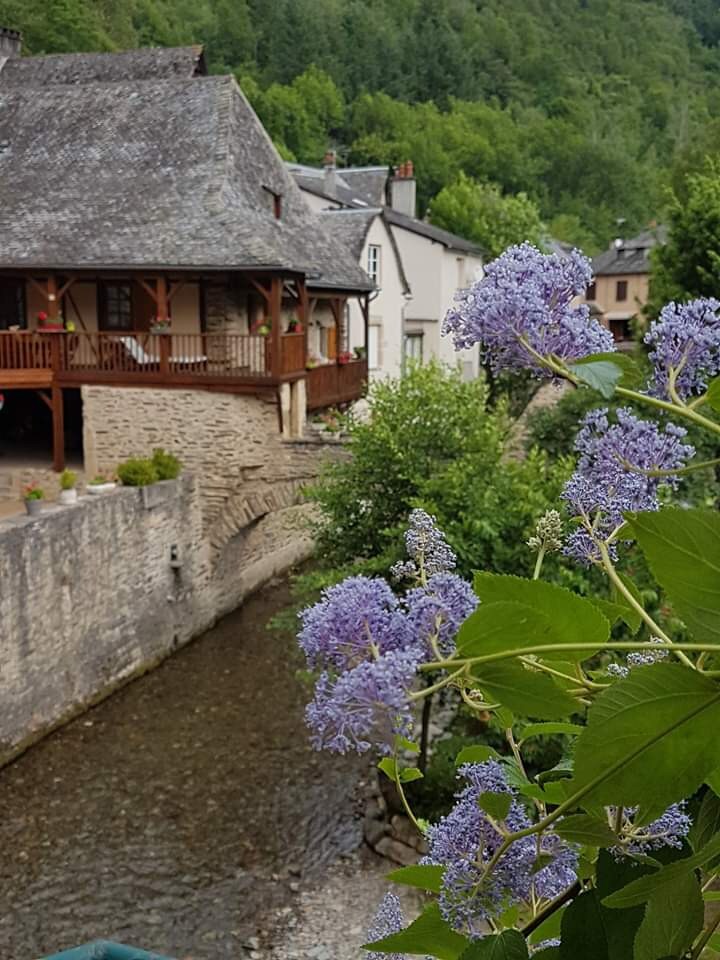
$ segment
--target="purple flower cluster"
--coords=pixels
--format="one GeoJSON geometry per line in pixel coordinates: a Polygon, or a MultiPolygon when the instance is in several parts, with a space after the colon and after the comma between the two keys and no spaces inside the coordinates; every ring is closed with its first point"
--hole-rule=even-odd
{"type": "MultiPolygon", "coordinates": [[[[623,813],[623,829],[631,832],[631,839],[629,843],[612,847],[612,852],[617,859],[627,855],[645,855],[666,846],[681,849],[692,825],[692,821],[685,808],[685,802],[673,804],[656,820],[641,828],[634,828],[632,818],[637,811],[637,807],[626,808],[623,813]]],[[[615,817],[615,808],[610,808],[611,819],[615,817]]]]}
{"type": "Polygon", "coordinates": [[[683,398],[704,393],[708,379],[720,374],[720,301],[710,298],[700,298],[684,304],[670,303],[664,307],[658,320],[653,322],[645,337],[645,343],[651,347],[650,358],[654,367],[654,374],[650,386],[651,393],[661,397],[668,397],[670,370],[676,371],[675,385],[678,395],[683,398]]]}
{"type": "Polygon", "coordinates": [[[596,538],[605,539],[621,524],[625,511],[654,510],[659,509],[658,490],[663,483],[674,487],[678,479],[672,476],[648,476],[646,471],[680,469],[695,452],[692,446],[680,442],[687,431],[670,423],[662,430],[654,423],[637,419],[627,407],[617,410],[617,423],[610,425],[605,408],[593,411],[586,415],[574,445],[581,455],[575,472],[566,485],[562,495],[573,515],[582,521],[582,525],[569,536],[564,553],[586,563],[598,561],[598,550],[587,527],[592,527],[596,538]]]}
{"type": "Polygon", "coordinates": [[[456,804],[450,814],[428,830],[429,852],[424,862],[445,866],[439,905],[444,918],[457,930],[474,939],[484,936],[484,919],[516,903],[529,901],[532,892],[539,898],[554,899],[576,880],[577,853],[553,833],[542,834],[539,850],[536,836],[516,840],[498,861],[489,877],[483,877],[485,868],[502,843],[503,837],[478,805],[480,794],[488,792],[509,794],[512,798],[504,826],[513,832],[531,826],[527,813],[508,784],[500,763],[490,760],[480,764],[465,764],[459,771],[468,784],[458,795],[456,804]],[[552,860],[534,873],[539,854],[551,856],[552,860]]]}
{"type": "Polygon", "coordinates": [[[437,647],[443,656],[448,657],[454,652],[456,635],[461,625],[475,609],[479,600],[468,583],[454,574],[439,573],[430,577],[426,586],[412,590],[406,595],[407,614],[414,636],[421,642],[425,652],[432,652],[432,638],[436,638],[437,647]]]}
{"type": "Polygon", "coordinates": [[[549,376],[549,372],[533,355],[532,351],[543,356],[553,355],[564,360],[575,360],[594,353],[615,350],[612,334],[591,317],[587,305],[572,305],[573,298],[584,293],[592,277],[590,261],[576,249],[567,257],[544,254],[528,242],[508,249],[487,267],[484,277],[469,288],[456,294],[455,303],[444,319],[443,332],[452,334],[457,349],[467,348],[479,342],[484,360],[497,372],[506,369],[531,369],[536,375],[549,376]]]}
{"type": "MultiPolygon", "coordinates": [[[[404,920],[399,899],[394,893],[388,892],[381,902],[369,929],[367,937],[368,943],[376,942],[402,930],[404,926],[404,920]]],[[[404,960],[404,956],[396,953],[391,954],[385,953],[370,952],[365,955],[370,960],[404,960]]]]}
{"type": "Polygon", "coordinates": [[[448,573],[456,567],[457,558],[447,543],[443,533],[438,527],[436,518],[421,509],[413,509],[409,517],[409,526],[405,536],[405,545],[410,560],[395,564],[391,572],[396,579],[429,577],[437,574],[448,573]]]}
{"type": "Polygon", "coordinates": [[[648,666],[653,664],[668,657],[669,651],[666,642],[658,637],[654,637],[650,640],[659,645],[659,649],[655,650],[641,650],[632,652],[627,655],[626,660],[627,666],[617,663],[612,663],[607,666],[607,674],[620,678],[628,677],[630,669],[644,666],[648,666]]]}

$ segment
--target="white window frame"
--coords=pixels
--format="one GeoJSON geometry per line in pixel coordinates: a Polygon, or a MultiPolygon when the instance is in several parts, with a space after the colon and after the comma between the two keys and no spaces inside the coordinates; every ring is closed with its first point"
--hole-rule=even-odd
{"type": "Polygon", "coordinates": [[[381,283],[381,257],[382,247],[378,244],[369,244],[367,251],[367,273],[375,285],[379,287],[381,283]]]}
{"type": "Polygon", "coordinates": [[[422,364],[424,361],[424,333],[421,331],[412,331],[405,334],[404,338],[403,353],[404,359],[416,361],[422,364]],[[409,352],[408,348],[411,340],[415,346],[419,341],[419,354],[409,352]]]}

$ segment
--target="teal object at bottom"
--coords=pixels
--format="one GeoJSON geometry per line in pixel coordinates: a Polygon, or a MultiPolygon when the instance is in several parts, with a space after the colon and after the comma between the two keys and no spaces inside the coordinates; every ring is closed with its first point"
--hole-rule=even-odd
{"type": "Polygon", "coordinates": [[[43,960],[172,960],[172,959],[134,947],[105,941],[97,941],[48,956],[43,960]]]}

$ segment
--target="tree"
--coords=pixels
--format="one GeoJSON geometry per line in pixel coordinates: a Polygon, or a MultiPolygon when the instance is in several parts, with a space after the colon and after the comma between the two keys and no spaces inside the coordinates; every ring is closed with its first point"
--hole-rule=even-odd
{"type": "Polygon", "coordinates": [[[430,218],[433,223],[475,242],[493,258],[508,246],[528,240],[539,246],[543,233],[543,226],[537,206],[523,192],[516,195],[504,195],[496,184],[480,183],[461,173],[455,181],[441,190],[431,203],[430,218]]]}
{"type": "Polygon", "coordinates": [[[682,300],[703,296],[720,297],[720,158],[707,160],[703,171],[687,175],[685,197],[673,196],[669,214],[669,234],[667,244],[654,249],[650,293],[650,311],[655,315],[663,303],[669,300],[682,300]]]}

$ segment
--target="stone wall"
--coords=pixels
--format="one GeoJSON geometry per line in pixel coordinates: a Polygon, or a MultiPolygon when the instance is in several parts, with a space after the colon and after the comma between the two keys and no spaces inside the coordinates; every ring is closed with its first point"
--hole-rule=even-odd
{"type": "Polygon", "coordinates": [[[220,549],[249,522],[298,501],[300,489],[317,474],[320,459],[316,442],[288,441],[281,437],[277,399],[194,390],[164,390],[84,386],[82,390],[86,476],[113,469],[127,457],[148,455],[159,445],[175,453],[197,479],[202,505],[203,524],[214,546],[220,549]]]}
{"type": "Polygon", "coordinates": [[[249,593],[309,555],[311,545],[302,522],[306,507],[289,505],[247,525],[220,550],[213,548],[204,529],[203,503],[198,482],[188,474],[144,489],[120,489],[107,495],[82,497],[75,507],[48,507],[39,518],[17,517],[0,522],[0,688],[3,694],[0,715],[0,763],[6,761],[51,728],[145,670],[212,625],[216,618],[239,605],[249,593]]]}

